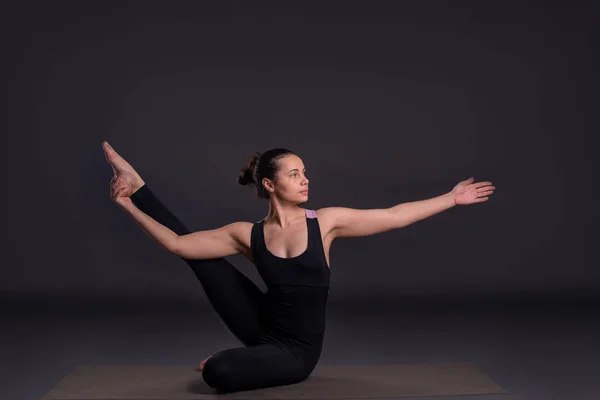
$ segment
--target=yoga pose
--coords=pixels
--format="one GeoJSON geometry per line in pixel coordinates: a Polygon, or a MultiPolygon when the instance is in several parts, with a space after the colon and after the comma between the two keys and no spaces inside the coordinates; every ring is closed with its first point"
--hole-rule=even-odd
{"type": "Polygon", "coordinates": [[[406,226],[455,206],[487,201],[495,188],[490,182],[473,183],[473,178],[460,182],[448,193],[426,200],[402,203],[389,208],[362,210],[340,207],[327,207],[315,211],[297,207],[308,200],[309,182],[302,159],[290,150],[274,149],[252,155],[238,177],[239,184],[255,186],[259,197],[269,200],[268,216],[257,222],[234,222],[217,229],[192,232],[161,202],[131,165],[105,141],[102,145],[107,159],[115,172],[110,185],[110,198],[129,214],[149,236],[165,249],[183,259],[191,268],[203,287],[209,301],[225,324],[244,346],[220,351],[200,363],[203,380],[218,392],[229,392],[292,384],[307,379],[315,368],[321,354],[326,318],[325,312],[330,280],[329,248],[335,238],[367,236],[406,226]],[[265,293],[223,257],[241,253],[255,266],[269,289],[265,293]]]}

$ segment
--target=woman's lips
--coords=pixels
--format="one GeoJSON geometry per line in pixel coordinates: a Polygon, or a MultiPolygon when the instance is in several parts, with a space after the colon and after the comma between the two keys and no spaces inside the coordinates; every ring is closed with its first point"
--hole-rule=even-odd
{"type": "Polygon", "coordinates": [[[299,192],[303,194],[308,194],[309,190],[305,190],[303,191],[299,192]]]}

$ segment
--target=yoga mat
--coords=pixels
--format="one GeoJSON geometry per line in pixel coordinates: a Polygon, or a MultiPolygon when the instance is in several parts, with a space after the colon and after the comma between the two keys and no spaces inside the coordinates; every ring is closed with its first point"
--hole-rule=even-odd
{"type": "Polygon", "coordinates": [[[413,364],[359,365],[345,365],[317,366],[308,380],[295,384],[247,391],[218,394],[204,382],[200,371],[188,366],[108,365],[78,365],[45,395],[42,400],[93,399],[114,400],[137,399],[177,400],[202,399],[348,399],[416,397],[454,395],[497,394],[507,393],[475,365],[470,363],[419,363],[413,364]]]}

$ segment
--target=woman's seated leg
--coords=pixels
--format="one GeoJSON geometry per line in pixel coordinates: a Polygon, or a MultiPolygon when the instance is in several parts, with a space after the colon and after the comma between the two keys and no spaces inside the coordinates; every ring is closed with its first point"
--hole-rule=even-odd
{"type": "Polygon", "coordinates": [[[261,344],[253,346],[236,348],[224,350],[213,355],[206,363],[202,371],[203,380],[211,387],[221,392],[229,392],[258,389],[268,387],[292,384],[305,380],[310,374],[302,360],[292,353],[273,344],[261,344]]]}

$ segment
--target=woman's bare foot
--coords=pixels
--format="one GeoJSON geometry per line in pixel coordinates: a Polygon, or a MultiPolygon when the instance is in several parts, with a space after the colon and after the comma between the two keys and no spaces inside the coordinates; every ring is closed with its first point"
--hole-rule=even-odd
{"type": "Polygon", "coordinates": [[[127,188],[127,195],[130,196],[145,184],[145,183],[141,177],[129,163],[122,157],[109,145],[105,140],[102,144],[106,159],[113,169],[115,176],[114,174],[113,180],[118,180],[124,184],[127,188]]]}
{"type": "Polygon", "coordinates": [[[212,355],[210,356],[204,360],[200,362],[199,366],[198,364],[198,368],[201,372],[202,371],[204,366],[208,360],[209,359],[213,356],[212,355]]]}

